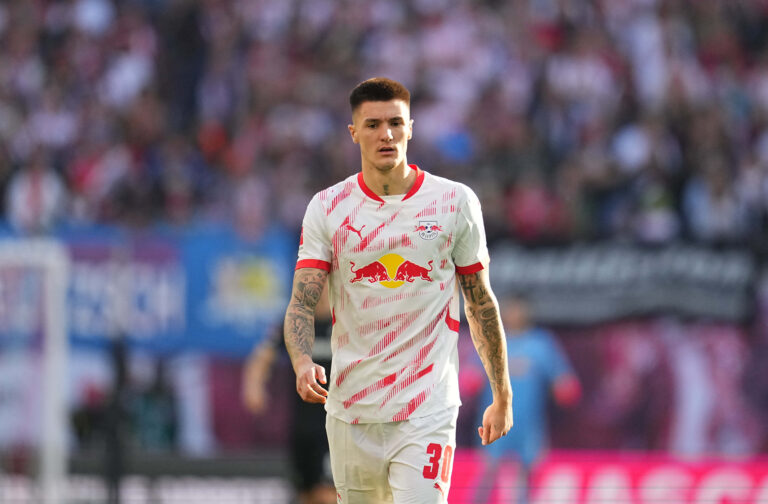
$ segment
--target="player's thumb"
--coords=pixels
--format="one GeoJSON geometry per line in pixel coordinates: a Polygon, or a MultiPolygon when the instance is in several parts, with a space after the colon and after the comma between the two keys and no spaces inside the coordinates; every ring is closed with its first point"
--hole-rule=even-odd
{"type": "Polygon", "coordinates": [[[326,377],[326,373],[324,367],[322,366],[317,365],[315,368],[315,374],[318,380],[321,384],[326,384],[327,382],[326,377]]]}

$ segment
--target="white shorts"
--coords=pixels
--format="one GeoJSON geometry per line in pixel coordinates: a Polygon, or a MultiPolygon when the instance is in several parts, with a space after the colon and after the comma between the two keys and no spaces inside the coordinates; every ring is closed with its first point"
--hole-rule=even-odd
{"type": "Polygon", "coordinates": [[[339,504],[437,504],[447,502],[455,443],[456,421],[459,407],[453,407],[434,415],[397,422],[362,424],[349,424],[328,414],[326,420],[332,472],[339,504]]]}

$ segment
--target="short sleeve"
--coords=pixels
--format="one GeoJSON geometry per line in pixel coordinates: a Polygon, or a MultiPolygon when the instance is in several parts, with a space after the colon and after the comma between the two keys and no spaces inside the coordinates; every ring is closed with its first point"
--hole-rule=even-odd
{"type": "Polygon", "coordinates": [[[326,271],[330,271],[332,258],[332,250],[330,240],[325,229],[325,212],[322,203],[316,194],[307,207],[303,222],[296,269],[305,268],[318,268],[326,271]]]}
{"type": "Polygon", "coordinates": [[[487,268],[489,263],[489,256],[481,208],[479,200],[473,191],[467,187],[463,186],[466,192],[466,197],[459,208],[456,236],[456,240],[453,251],[453,258],[457,273],[462,274],[470,274],[487,268]]]}

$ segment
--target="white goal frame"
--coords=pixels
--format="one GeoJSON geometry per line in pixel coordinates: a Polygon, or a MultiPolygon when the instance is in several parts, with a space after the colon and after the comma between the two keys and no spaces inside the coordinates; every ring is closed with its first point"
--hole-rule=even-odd
{"type": "Polygon", "coordinates": [[[38,465],[39,490],[41,502],[45,504],[59,504],[63,502],[68,455],[67,443],[68,425],[67,398],[67,368],[69,346],[67,324],[67,295],[70,261],[67,249],[58,241],[46,238],[7,238],[0,240],[0,266],[22,267],[40,269],[43,273],[43,292],[41,325],[43,329],[42,428],[38,465]]]}

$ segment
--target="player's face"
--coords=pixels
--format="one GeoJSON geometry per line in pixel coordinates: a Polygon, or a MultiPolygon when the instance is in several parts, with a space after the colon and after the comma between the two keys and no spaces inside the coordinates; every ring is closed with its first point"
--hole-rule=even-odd
{"type": "Polygon", "coordinates": [[[514,333],[522,331],[526,329],[529,323],[529,310],[526,303],[518,300],[502,300],[500,303],[501,313],[502,319],[505,329],[514,333]]]}
{"type": "Polygon", "coordinates": [[[399,166],[405,166],[407,145],[412,135],[412,121],[410,117],[409,108],[403,100],[392,100],[390,101],[371,101],[363,102],[353,114],[353,124],[349,125],[349,130],[354,142],[360,146],[363,165],[381,171],[388,171],[399,166]]]}

